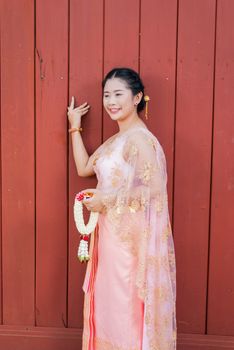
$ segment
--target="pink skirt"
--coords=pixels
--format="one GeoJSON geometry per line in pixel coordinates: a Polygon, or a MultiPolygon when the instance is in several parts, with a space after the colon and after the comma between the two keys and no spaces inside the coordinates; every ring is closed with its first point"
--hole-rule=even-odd
{"type": "Polygon", "coordinates": [[[82,344],[82,350],[142,350],[144,304],[137,295],[137,290],[134,283],[136,270],[136,256],[129,250],[128,245],[117,236],[113,234],[111,224],[105,215],[100,215],[97,227],[91,236],[90,247],[90,254],[91,258],[88,263],[83,288],[85,293],[83,318],[84,322],[82,344]]]}

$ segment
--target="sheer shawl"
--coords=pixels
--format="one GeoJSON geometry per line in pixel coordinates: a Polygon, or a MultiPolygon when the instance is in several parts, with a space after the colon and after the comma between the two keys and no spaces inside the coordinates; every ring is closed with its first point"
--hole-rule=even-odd
{"type": "MultiPolygon", "coordinates": [[[[137,262],[137,268],[134,277],[138,295],[144,301],[143,341],[142,350],[176,350],[176,313],[175,309],[176,297],[176,269],[174,245],[168,209],[166,158],[162,148],[157,138],[145,127],[125,133],[122,154],[127,170],[123,175],[121,171],[113,173],[113,181],[117,186],[105,189],[99,182],[97,188],[104,190],[104,202],[108,219],[111,220],[113,230],[131,251],[137,262]]],[[[108,147],[109,142],[105,142],[98,150],[98,154],[108,147]]]]}

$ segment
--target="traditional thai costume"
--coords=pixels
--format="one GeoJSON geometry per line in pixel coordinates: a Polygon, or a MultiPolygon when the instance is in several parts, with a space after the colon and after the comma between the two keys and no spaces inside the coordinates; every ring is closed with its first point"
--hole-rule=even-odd
{"type": "Polygon", "coordinates": [[[95,230],[91,235],[90,252],[91,259],[88,263],[83,288],[85,293],[84,308],[83,350],[176,350],[176,271],[174,245],[168,208],[166,159],[162,148],[157,138],[146,128],[142,126],[135,126],[122,133],[114,135],[100,146],[96,151],[93,165],[98,181],[97,189],[104,193],[104,203],[107,210],[99,215],[98,224],[95,230]]]}

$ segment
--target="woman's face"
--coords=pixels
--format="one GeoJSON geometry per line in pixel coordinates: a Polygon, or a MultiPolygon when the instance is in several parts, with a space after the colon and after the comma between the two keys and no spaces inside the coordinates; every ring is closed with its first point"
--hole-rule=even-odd
{"type": "Polygon", "coordinates": [[[125,119],[130,115],[136,112],[136,108],[137,106],[133,104],[139,101],[139,95],[133,96],[132,92],[127,86],[124,80],[117,78],[108,79],[104,87],[103,96],[103,104],[105,109],[110,116],[112,120],[121,120],[125,119]]]}

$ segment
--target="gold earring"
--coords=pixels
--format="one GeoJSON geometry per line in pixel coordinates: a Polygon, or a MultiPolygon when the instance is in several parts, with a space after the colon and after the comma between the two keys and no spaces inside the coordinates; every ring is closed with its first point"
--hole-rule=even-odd
{"type": "Polygon", "coordinates": [[[148,119],[148,103],[150,100],[150,98],[147,94],[146,96],[145,94],[144,99],[146,103],[145,112],[145,118],[148,119]]]}

